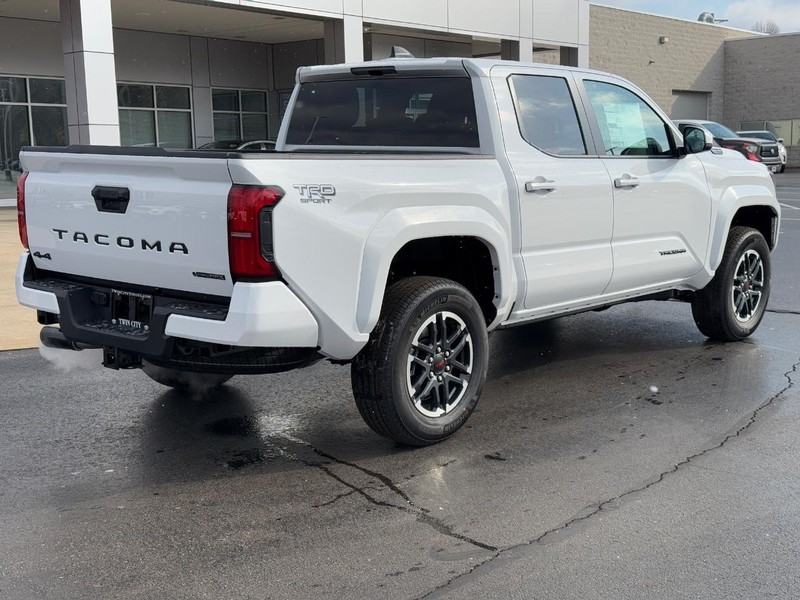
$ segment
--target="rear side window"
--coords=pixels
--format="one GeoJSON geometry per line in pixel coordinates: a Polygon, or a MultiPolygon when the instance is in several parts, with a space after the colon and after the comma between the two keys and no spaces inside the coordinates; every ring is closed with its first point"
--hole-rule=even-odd
{"type": "Polygon", "coordinates": [[[611,156],[673,156],[668,127],[652,108],[634,93],[620,86],[603,82],[586,80],[585,87],[596,116],[604,144],[605,154],[611,156]]]}
{"type": "Polygon", "coordinates": [[[566,80],[559,77],[531,75],[513,75],[510,80],[513,91],[520,133],[527,142],[537,148],[551,154],[562,156],[578,156],[587,154],[585,143],[573,99],[566,80]]]}
{"type": "Polygon", "coordinates": [[[301,84],[288,128],[287,145],[310,145],[436,147],[478,148],[479,142],[471,80],[465,77],[421,77],[417,78],[380,78],[311,82],[301,84]]]}

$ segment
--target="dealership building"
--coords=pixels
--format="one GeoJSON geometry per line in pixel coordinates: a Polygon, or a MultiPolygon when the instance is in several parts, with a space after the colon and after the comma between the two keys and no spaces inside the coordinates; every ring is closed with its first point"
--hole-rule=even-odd
{"type": "MultiPolygon", "coordinates": [[[[792,113],[800,82],[793,67],[800,36],[763,36],[732,28],[591,5],[585,0],[286,0],[277,2],[262,0],[0,0],[0,199],[13,197],[20,147],[27,145],[99,144],[193,148],[215,140],[274,140],[299,66],[386,58],[392,45],[403,46],[416,56],[477,56],[588,67],[619,73],[637,83],[672,116],[713,118],[737,129],[744,125],[774,128],[791,145],[800,146],[800,114],[792,113]]],[[[792,161],[800,163],[799,148],[792,148],[792,161]]]]}
{"type": "Polygon", "coordinates": [[[789,152],[789,166],[800,167],[800,76],[796,61],[800,53],[800,34],[764,35],[719,24],[691,21],[595,5],[590,10],[589,67],[615,73],[632,80],[654,99],[673,118],[715,120],[735,130],[770,130],[784,140],[789,152]]]}

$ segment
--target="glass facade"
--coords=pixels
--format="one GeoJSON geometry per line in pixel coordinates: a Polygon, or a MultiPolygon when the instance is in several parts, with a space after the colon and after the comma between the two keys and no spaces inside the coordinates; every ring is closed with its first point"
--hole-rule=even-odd
{"type": "Polygon", "coordinates": [[[214,88],[212,92],[212,104],[214,131],[214,140],[219,141],[225,141],[240,140],[244,141],[268,139],[267,96],[266,91],[250,90],[237,90],[214,88]]]}
{"type": "Polygon", "coordinates": [[[21,169],[19,158],[20,148],[29,145],[66,145],[68,140],[66,97],[65,85],[63,79],[7,76],[0,76],[0,197],[13,197],[17,180],[21,169]]]}
{"type": "Polygon", "coordinates": [[[120,137],[122,146],[151,147],[155,146],[167,148],[184,149],[193,147],[192,119],[190,93],[190,88],[183,86],[165,86],[150,84],[119,83],[117,87],[120,125],[120,137]]]}

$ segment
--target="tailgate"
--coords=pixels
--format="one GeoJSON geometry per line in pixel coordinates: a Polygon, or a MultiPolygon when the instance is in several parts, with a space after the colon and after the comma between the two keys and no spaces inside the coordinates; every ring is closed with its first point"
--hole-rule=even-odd
{"type": "Polygon", "coordinates": [[[227,229],[227,197],[231,184],[226,159],[185,153],[179,157],[164,153],[152,156],[126,155],[117,150],[113,153],[38,152],[34,150],[22,152],[21,161],[29,174],[25,185],[27,224],[30,250],[37,268],[102,280],[197,293],[230,296],[232,287],[228,256],[227,229]]]}

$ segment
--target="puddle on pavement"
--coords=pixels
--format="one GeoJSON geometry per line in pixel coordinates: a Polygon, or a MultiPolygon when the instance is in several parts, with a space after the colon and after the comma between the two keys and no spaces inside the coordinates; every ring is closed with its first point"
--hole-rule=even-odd
{"type": "Polygon", "coordinates": [[[224,418],[205,425],[207,431],[216,435],[226,437],[253,437],[257,436],[259,431],[257,419],[253,416],[240,416],[224,418]]]}
{"type": "Polygon", "coordinates": [[[251,465],[271,461],[280,458],[281,454],[277,451],[273,451],[263,448],[253,448],[234,452],[231,459],[226,462],[226,466],[232,470],[239,470],[251,465]]]}

